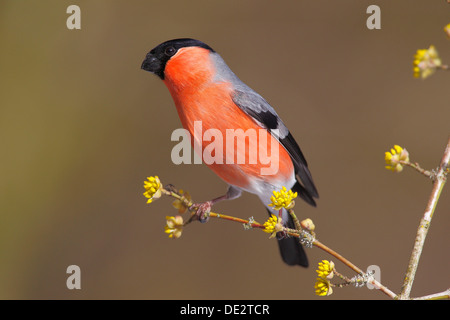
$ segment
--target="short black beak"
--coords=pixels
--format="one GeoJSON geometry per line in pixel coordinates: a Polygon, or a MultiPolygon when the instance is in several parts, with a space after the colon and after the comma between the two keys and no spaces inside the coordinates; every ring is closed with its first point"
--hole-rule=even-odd
{"type": "Polygon", "coordinates": [[[142,63],[141,68],[141,69],[154,73],[158,72],[161,67],[161,63],[153,54],[149,53],[148,53],[146,57],[142,63]]]}

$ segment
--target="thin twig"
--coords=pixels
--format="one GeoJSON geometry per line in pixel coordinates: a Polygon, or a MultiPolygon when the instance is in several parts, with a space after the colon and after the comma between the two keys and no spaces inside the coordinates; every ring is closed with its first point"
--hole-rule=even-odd
{"type": "MultiPolygon", "coordinates": [[[[344,257],[317,240],[316,239],[313,243],[314,246],[323,250],[339,260],[357,273],[359,274],[363,274],[364,272],[359,268],[351,262],[344,257]]],[[[397,295],[385,286],[381,284],[381,283],[374,279],[371,280],[367,282],[371,284],[374,286],[374,287],[387,295],[393,299],[397,299],[397,295]]]]}
{"type": "Polygon", "coordinates": [[[412,163],[408,161],[399,160],[399,162],[400,164],[408,166],[416,170],[420,173],[424,175],[429,178],[433,178],[433,173],[420,167],[421,166],[417,163],[412,163]]]}
{"type": "Polygon", "coordinates": [[[448,288],[448,289],[442,292],[429,295],[415,298],[411,299],[413,300],[435,300],[446,299],[450,299],[450,288],[448,288]]]}
{"type": "Polygon", "coordinates": [[[350,268],[354,271],[359,274],[363,274],[364,272],[359,268],[351,262],[344,257],[338,253],[317,240],[316,239],[313,243],[314,246],[321,249],[339,260],[350,268]]]}
{"type": "MultiPolygon", "coordinates": [[[[340,261],[358,274],[363,276],[364,272],[350,261],[338,253],[316,239],[311,235],[313,238],[312,245],[326,252],[334,257],[340,261]]],[[[247,225],[253,228],[257,228],[264,229],[265,227],[261,224],[257,222],[239,218],[214,212],[210,212],[209,216],[213,218],[217,218],[240,223],[247,225]]],[[[368,280],[368,282],[385,294],[394,299],[396,299],[397,295],[386,287],[374,279],[368,280]]],[[[183,202],[187,209],[192,206],[192,201],[190,201],[183,196],[178,194],[171,190],[163,189],[162,192],[167,195],[175,198],[183,202]]],[[[302,229],[298,230],[286,228],[284,228],[285,232],[290,236],[298,237],[302,237],[301,233],[302,229]]],[[[195,214],[195,210],[191,210],[191,219],[187,223],[191,221],[195,214]]],[[[293,210],[289,210],[291,215],[295,217],[295,214],[293,210]]]]}
{"type": "Polygon", "coordinates": [[[294,212],[294,210],[290,209],[289,208],[288,212],[290,215],[294,222],[294,224],[297,230],[301,230],[302,228],[298,219],[294,212]]]}
{"type": "Polygon", "coordinates": [[[446,181],[446,169],[450,160],[450,137],[448,142],[437,173],[433,185],[432,191],[425,211],[418,228],[414,246],[404,280],[401,293],[399,297],[401,299],[409,299],[413,283],[418,266],[420,258],[433,215],[441,193],[446,181]]]}
{"type": "Polygon", "coordinates": [[[237,222],[247,225],[253,228],[257,228],[264,229],[265,227],[259,223],[255,222],[256,221],[251,222],[250,220],[247,220],[231,216],[217,213],[211,212],[210,211],[209,216],[214,218],[218,218],[230,221],[237,222]]]}

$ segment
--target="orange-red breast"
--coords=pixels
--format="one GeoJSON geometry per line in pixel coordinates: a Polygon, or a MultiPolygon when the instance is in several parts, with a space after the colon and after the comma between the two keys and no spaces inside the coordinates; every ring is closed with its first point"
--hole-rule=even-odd
{"type": "MultiPolygon", "coordinates": [[[[309,204],[315,206],[318,195],[305,159],[298,145],[276,112],[265,99],[241,81],[231,70],[217,52],[203,42],[192,39],[185,38],[166,41],[150,51],[143,62],[141,68],[157,75],[165,84],[171,93],[183,126],[193,137],[195,122],[200,120],[203,131],[213,129],[223,134],[223,162],[206,164],[230,186],[226,195],[204,203],[199,208],[207,212],[216,201],[240,197],[242,190],[258,195],[270,214],[274,212],[269,205],[273,190],[280,190],[283,186],[294,191],[309,204]],[[228,132],[239,129],[248,132],[257,132],[256,138],[249,135],[244,146],[235,139],[227,146],[225,140],[228,132]],[[268,155],[277,165],[277,171],[262,175],[262,168],[270,168],[270,162],[262,161],[261,154],[268,155]],[[278,152],[270,154],[272,143],[278,146],[278,152]],[[244,156],[245,161],[237,161],[239,155],[244,156]],[[251,153],[257,151],[256,159],[251,153]]],[[[279,235],[278,243],[283,260],[290,265],[308,266],[308,261],[306,255],[298,239],[279,235]]],[[[294,228],[293,222],[286,210],[282,209],[281,215],[286,226],[294,228]]],[[[196,140],[192,139],[192,144],[199,143],[202,153],[212,141],[196,140]]]]}

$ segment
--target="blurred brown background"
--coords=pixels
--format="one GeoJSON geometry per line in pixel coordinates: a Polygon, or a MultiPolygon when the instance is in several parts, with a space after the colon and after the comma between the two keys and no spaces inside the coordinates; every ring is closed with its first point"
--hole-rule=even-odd
{"type": "MultiPolygon", "coordinates": [[[[444,1],[176,1],[50,1],[40,2],[4,0],[0,3],[0,220],[0,299],[313,299],[317,262],[331,257],[316,248],[307,251],[311,266],[307,269],[286,266],[281,261],[275,241],[260,231],[244,231],[240,225],[222,221],[188,225],[180,239],[173,241],[164,234],[165,216],[177,214],[166,197],[148,206],[142,194],[145,177],[158,174],[164,184],[171,183],[188,190],[197,202],[223,194],[227,186],[204,165],[173,165],[170,158],[172,131],[181,126],[169,93],[160,80],[139,68],[146,53],[160,42],[181,36],[200,39],[218,51],[238,76],[267,99],[275,107],[303,149],[321,196],[316,209],[298,201],[296,213],[302,218],[311,217],[316,225],[318,238],[364,269],[373,264],[381,267],[381,282],[399,293],[418,224],[431,190],[431,182],[409,169],[398,175],[384,169],[384,152],[396,143],[408,148],[412,159],[426,168],[437,168],[450,132],[450,73],[439,72],[423,82],[411,76],[414,51],[434,43],[444,62],[450,63],[450,43],[442,29],[450,20],[450,6],[444,1]],[[371,4],[380,4],[382,30],[366,29],[366,8],[371,4]],[[66,29],[66,7],[73,3],[81,6],[81,30],[66,29]],[[81,290],[66,289],[66,268],[73,263],[81,268],[81,290]]],[[[435,293],[449,287],[449,251],[450,195],[448,186],[443,192],[428,236],[413,289],[413,296],[435,293]]],[[[267,213],[256,197],[247,193],[239,199],[217,205],[214,210],[264,222],[267,213]]],[[[329,299],[386,299],[381,292],[351,287],[337,290],[329,299]]],[[[351,277],[354,273],[337,262],[337,269],[351,277]]]]}

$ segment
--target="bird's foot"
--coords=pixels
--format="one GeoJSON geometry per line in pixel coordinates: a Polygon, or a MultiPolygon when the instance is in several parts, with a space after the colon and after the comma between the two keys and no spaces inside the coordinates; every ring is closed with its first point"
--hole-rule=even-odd
{"type": "Polygon", "coordinates": [[[196,209],[196,211],[195,215],[197,218],[199,222],[204,223],[208,221],[209,219],[209,214],[211,210],[212,206],[212,201],[207,201],[203,203],[193,204],[189,209],[189,210],[193,210],[196,209]]]}
{"type": "Polygon", "coordinates": [[[288,233],[285,231],[280,231],[276,233],[276,238],[279,240],[281,240],[289,237],[288,233]]]}

